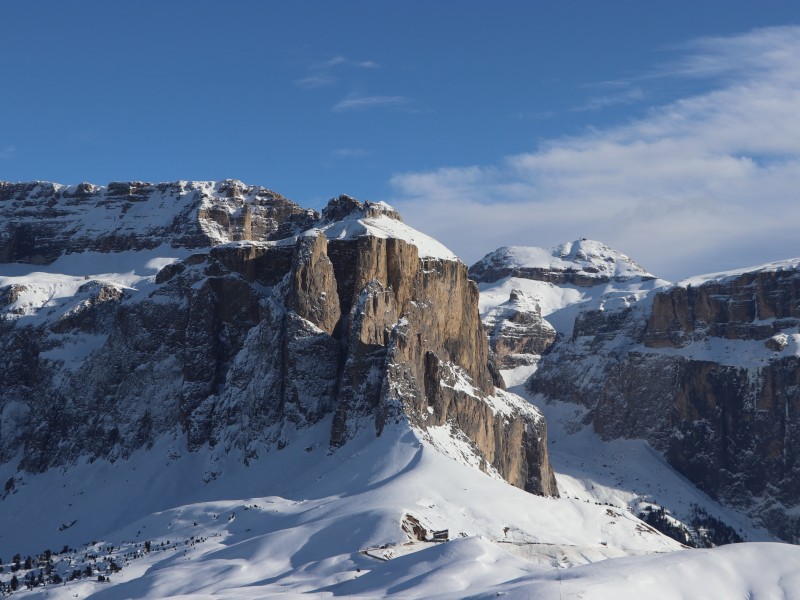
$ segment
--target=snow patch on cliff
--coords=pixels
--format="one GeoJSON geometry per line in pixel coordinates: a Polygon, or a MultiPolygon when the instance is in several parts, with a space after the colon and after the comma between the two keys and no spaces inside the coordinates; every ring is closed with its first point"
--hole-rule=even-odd
{"type": "Polygon", "coordinates": [[[452,261],[459,260],[456,256],[440,242],[420,232],[400,221],[385,214],[374,217],[365,217],[359,212],[355,212],[348,217],[342,220],[332,223],[321,228],[328,239],[355,239],[363,235],[369,235],[381,238],[394,238],[403,240],[417,247],[420,257],[452,261]]]}
{"type": "Polygon", "coordinates": [[[800,258],[794,258],[785,260],[772,262],[757,266],[695,276],[680,281],[676,285],[682,287],[687,287],[691,286],[696,287],[709,282],[721,283],[726,281],[748,273],[769,272],[795,271],[800,269],[800,258]]]}

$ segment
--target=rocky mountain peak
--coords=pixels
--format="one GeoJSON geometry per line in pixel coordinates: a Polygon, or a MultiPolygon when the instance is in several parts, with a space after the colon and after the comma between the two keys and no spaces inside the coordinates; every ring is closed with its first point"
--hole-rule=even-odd
{"type": "Polygon", "coordinates": [[[377,218],[383,216],[402,222],[402,217],[393,207],[384,202],[372,202],[368,200],[363,203],[348,195],[342,195],[331,199],[322,211],[321,221],[321,225],[325,225],[341,221],[368,218],[377,218]]]}
{"type": "Polygon", "coordinates": [[[14,276],[0,276],[0,369],[0,463],[22,455],[21,469],[36,473],[85,458],[122,459],[168,435],[186,439],[186,451],[208,453],[209,478],[230,452],[245,462],[261,453],[287,446],[301,431],[329,420],[331,452],[370,432],[380,435],[387,427],[411,427],[446,453],[453,447],[443,440],[460,439],[457,458],[509,482],[537,494],[558,495],[547,453],[546,426],[539,412],[521,399],[500,389],[478,313],[478,290],[462,262],[438,242],[404,224],[390,206],[339,195],[319,216],[268,190],[227,179],[221,182],[115,183],[109,185],[3,184],[0,198],[0,262],[15,261],[14,276]],[[102,276],[93,271],[98,253],[103,253],[102,276]],[[25,262],[49,265],[25,269],[25,262]]]}
{"type": "Polygon", "coordinates": [[[506,277],[515,277],[549,282],[556,284],[570,284],[583,287],[588,287],[612,281],[622,282],[636,278],[653,279],[655,277],[627,256],[600,242],[583,238],[578,240],[564,243],[549,249],[523,246],[502,247],[490,253],[470,268],[470,275],[479,282],[491,283],[506,277]]]}
{"type": "Polygon", "coordinates": [[[97,186],[86,182],[70,186],[45,182],[18,183],[0,182],[0,261],[50,265],[59,256],[89,251],[106,252],[152,249],[164,244],[177,248],[202,248],[239,240],[271,240],[289,237],[312,226],[318,215],[265,188],[246,185],[238,181],[226,180],[221,182],[198,182],[182,181],[166,183],[130,182],[113,182],[106,186],[97,186]]]}

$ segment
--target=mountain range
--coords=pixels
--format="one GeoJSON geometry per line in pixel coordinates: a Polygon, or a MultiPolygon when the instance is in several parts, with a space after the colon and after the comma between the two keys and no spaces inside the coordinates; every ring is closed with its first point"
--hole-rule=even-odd
{"type": "Polygon", "coordinates": [[[0,483],[0,556],[8,567],[0,582],[32,596],[93,598],[330,596],[420,598],[509,597],[631,597],[645,589],[697,597],[796,593],[800,495],[797,490],[800,314],[799,259],[672,283],[657,278],[626,256],[600,243],[582,239],[553,248],[514,247],[495,250],[469,269],[441,243],[409,227],[391,206],[338,196],[318,214],[266,189],[228,180],[213,182],[79,184],[0,183],[0,483]]]}

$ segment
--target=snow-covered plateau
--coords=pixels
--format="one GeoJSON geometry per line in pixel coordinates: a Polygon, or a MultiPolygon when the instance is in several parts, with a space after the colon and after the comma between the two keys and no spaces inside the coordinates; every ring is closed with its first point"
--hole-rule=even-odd
{"type": "MultiPolygon", "coordinates": [[[[758,518],[764,504],[791,524],[798,498],[775,474],[791,471],[797,391],[781,379],[770,406],[761,390],[776,361],[791,361],[800,353],[793,292],[797,262],[670,285],[601,243],[583,239],[551,249],[503,248],[469,271],[444,245],[405,225],[391,206],[339,196],[317,215],[266,189],[226,181],[62,186],[48,183],[0,184],[0,583],[5,593],[26,598],[585,598],[800,598],[800,548],[780,541],[776,520],[758,518]],[[662,442],[683,431],[676,420],[669,428],[639,427],[633,403],[615,419],[609,403],[627,396],[606,386],[603,395],[583,393],[608,381],[610,356],[619,363],[646,355],[742,370],[752,410],[785,411],[781,445],[769,436],[763,497],[747,478],[726,479],[722,492],[684,467],[662,442]],[[749,541],[701,549],[716,534],[749,541]],[[730,489],[743,489],[747,502],[730,502],[730,489]],[[683,545],[658,529],[688,534],[683,545]],[[666,293],[677,308],[665,317],[666,293]],[[745,306],[742,285],[756,301],[745,306]]],[[[655,426],[663,419],[655,402],[638,419],[655,426]]],[[[757,429],[736,432],[736,448],[764,433],[757,429]]],[[[673,402],[696,408],[696,397],[669,390],[673,402]]],[[[713,434],[714,410],[696,415],[713,434]]],[[[741,467],[720,454],[722,472],[741,467]]]]}

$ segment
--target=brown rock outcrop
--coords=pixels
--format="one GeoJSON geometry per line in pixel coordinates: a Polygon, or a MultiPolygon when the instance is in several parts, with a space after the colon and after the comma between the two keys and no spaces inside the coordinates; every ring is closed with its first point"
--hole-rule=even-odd
{"type": "Polygon", "coordinates": [[[795,264],[784,267],[762,269],[686,287],[674,286],[654,294],[651,307],[635,305],[627,310],[582,312],[577,318],[573,338],[558,342],[528,383],[529,389],[546,397],[583,404],[590,409],[587,419],[603,438],[646,438],[675,468],[715,498],[744,510],[781,538],[795,542],[800,538],[800,521],[793,515],[800,505],[800,363],[797,346],[800,335],[800,272],[795,264]]]}
{"type": "MultiPolygon", "coordinates": [[[[23,448],[23,469],[39,471],[86,456],[118,459],[170,432],[185,434],[190,452],[208,447],[211,478],[216,458],[235,451],[246,461],[269,449],[289,444],[298,431],[332,415],[330,446],[333,451],[362,434],[378,435],[387,427],[410,425],[425,434],[434,427],[448,427],[466,443],[484,468],[533,493],[556,495],[555,480],[547,458],[546,429],[542,416],[521,399],[498,390],[489,367],[489,346],[478,316],[478,290],[460,261],[423,255],[413,242],[389,235],[365,233],[326,239],[324,228],[345,218],[355,226],[362,220],[400,219],[386,204],[362,204],[345,195],[332,201],[317,221],[297,235],[309,213],[274,194],[234,182],[218,184],[114,184],[102,189],[86,184],[72,188],[43,184],[0,188],[0,204],[17,215],[44,205],[71,224],[59,233],[45,225],[45,250],[20,245],[19,234],[31,221],[21,221],[0,231],[0,244],[6,260],[28,260],[35,254],[50,262],[63,253],[98,249],[76,222],[87,202],[115,210],[131,218],[157,196],[181,212],[170,224],[138,228],[125,244],[114,242],[103,249],[148,248],[166,241],[202,250],[162,269],[145,290],[125,292],[110,285],[86,284],[72,311],[62,304],[28,319],[0,321],[0,416],[0,459],[8,459],[23,448]],[[77,340],[85,344],[84,354],[59,353],[59,349],[77,340]]],[[[3,293],[7,305],[16,292],[10,288],[3,293]]]]}
{"type": "Polygon", "coordinates": [[[488,335],[491,347],[496,357],[499,367],[503,369],[511,369],[519,366],[535,364],[543,353],[552,345],[557,336],[555,329],[542,318],[540,305],[536,300],[527,296],[521,290],[512,290],[508,301],[488,311],[483,318],[484,327],[488,335]]]}

